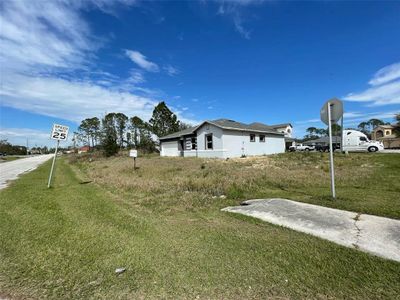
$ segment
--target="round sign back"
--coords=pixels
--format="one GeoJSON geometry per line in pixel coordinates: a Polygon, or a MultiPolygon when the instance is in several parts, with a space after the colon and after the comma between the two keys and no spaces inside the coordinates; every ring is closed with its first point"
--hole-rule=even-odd
{"type": "Polygon", "coordinates": [[[330,105],[331,113],[331,121],[332,123],[336,123],[343,115],[343,102],[340,100],[336,98],[332,98],[325,103],[321,109],[320,113],[321,121],[327,125],[329,125],[328,112],[328,104],[330,105]]]}

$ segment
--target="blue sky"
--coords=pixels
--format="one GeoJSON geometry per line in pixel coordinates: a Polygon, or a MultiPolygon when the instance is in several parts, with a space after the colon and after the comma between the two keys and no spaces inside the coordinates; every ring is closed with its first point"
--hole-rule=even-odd
{"type": "Polygon", "coordinates": [[[303,136],[308,126],[323,126],[319,121],[319,109],[326,100],[335,96],[345,101],[345,125],[354,127],[361,121],[376,118],[393,121],[393,114],[400,111],[400,2],[288,1],[239,0],[235,1],[143,1],[125,0],[45,1],[1,1],[0,40],[1,96],[0,129],[1,138],[24,145],[28,137],[31,145],[50,145],[49,132],[53,122],[69,125],[73,132],[83,118],[95,116],[100,117],[109,112],[122,112],[129,116],[137,115],[148,121],[155,104],[164,99],[183,122],[194,123],[207,119],[228,118],[243,122],[262,122],[269,124],[292,122],[297,137],[303,136]]]}

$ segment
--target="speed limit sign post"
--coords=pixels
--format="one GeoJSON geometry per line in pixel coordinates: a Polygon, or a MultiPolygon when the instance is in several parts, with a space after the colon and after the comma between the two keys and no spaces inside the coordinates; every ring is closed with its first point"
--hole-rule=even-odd
{"type": "Polygon", "coordinates": [[[56,159],[57,154],[60,141],[64,141],[67,140],[69,128],[68,126],[61,125],[57,124],[53,124],[53,126],[50,138],[56,140],[57,140],[54,157],[53,158],[51,169],[48,182],[48,188],[50,188],[56,159]]]}

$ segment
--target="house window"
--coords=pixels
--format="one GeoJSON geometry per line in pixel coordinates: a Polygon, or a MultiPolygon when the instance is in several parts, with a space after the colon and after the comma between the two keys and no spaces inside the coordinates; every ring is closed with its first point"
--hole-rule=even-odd
{"type": "Polygon", "coordinates": [[[190,138],[186,138],[185,141],[185,150],[190,150],[191,148],[191,142],[190,138]]]}
{"type": "Polygon", "coordinates": [[[265,142],[265,135],[259,135],[259,138],[260,142],[265,142]]]}
{"type": "Polygon", "coordinates": [[[382,130],[378,130],[376,133],[376,138],[382,138],[383,136],[384,135],[382,130]]]}
{"type": "Polygon", "coordinates": [[[212,150],[213,148],[213,136],[212,134],[208,134],[205,136],[205,140],[206,144],[205,146],[206,150],[212,150]]]}
{"type": "Polygon", "coordinates": [[[385,134],[386,135],[390,135],[390,131],[386,131],[385,134]]]}
{"type": "Polygon", "coordinates": [[[250,142],[255,142],[255,134],[250,134],[250,142]]]}
{"type": "Polygon", "coordinates": [[[197,139],[196,137],[192,137],[191,140],[191,148],[192,150],[196,150],[197,148],[197,139]]]}

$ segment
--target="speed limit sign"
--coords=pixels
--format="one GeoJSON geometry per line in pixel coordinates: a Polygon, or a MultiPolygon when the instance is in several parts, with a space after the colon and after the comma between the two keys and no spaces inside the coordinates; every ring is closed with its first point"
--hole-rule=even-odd
{"type": "Polygon", "coordinates": [[[48,184],[48,188],[50,188],[53,174],[54,167],[57,155],[59,145],[60,141],[66,141],[68,136],[69,127],[67,126],[57,124],[53,124],[52,132],[51,133],[50,138],[56,140],[57,140],[52,164],[49,177],[48,184]]]}
{"type": "Polygon", "coordinates": [[[53,127],[51,134],[51,139],[60,140],[62,141],[67,140],[69,128],[70,127],[66,126],[57,124],[54,124],[53,127]]]}

